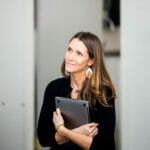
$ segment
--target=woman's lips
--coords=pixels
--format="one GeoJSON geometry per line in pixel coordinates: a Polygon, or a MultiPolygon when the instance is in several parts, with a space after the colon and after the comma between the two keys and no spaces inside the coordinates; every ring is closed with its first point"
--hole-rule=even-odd
{"type": "Polygon", "coordinates": [[[65,63],[68,65],[74,66],[74,64],[67,62],[65,63]]]}

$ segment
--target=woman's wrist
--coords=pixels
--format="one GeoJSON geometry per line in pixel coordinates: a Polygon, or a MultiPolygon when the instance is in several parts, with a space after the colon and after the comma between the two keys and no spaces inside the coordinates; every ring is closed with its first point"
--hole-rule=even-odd
{"type": "Polygon", "coordinates": [[[58,134],[58,132],[56,132],[55,137],[56,142],[60,145],[65,143],[70,142],[68,141],[70,140],[65,137],[58,134]]]}
{"type": "Polygon", "coordinates": [[[56,131],[57,132],[61,126],[64,126],[64,123],[62,123],[60,124],[55,127],[56,131]]]}
{"type": "Polygon", "coordinates": [[[69,129],[68,129],[63,125],[62,125],[58,128],[57,133],[61,136],[67,137],[67,135],[69,131],[69,129]]]}

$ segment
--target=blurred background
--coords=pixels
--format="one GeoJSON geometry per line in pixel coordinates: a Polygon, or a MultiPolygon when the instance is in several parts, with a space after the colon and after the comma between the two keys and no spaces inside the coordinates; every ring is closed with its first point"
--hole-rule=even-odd
{"type": "Polygon", "coordinates": [[[150,136],[150,108],[149,110],[150,102],[149,88],[150,82],[149,57],[150,53],[149,49],[150,31],[150,17],[149,13],[150,7],[150,1],[146,0],[141,1],[129,0],[124,1],[114,0],[62,0],[64,1],[56,0],[0,0],[0,77],[0,150],[39,150],[48,150],[48,148],[43,148],[39,145],[36,132],[38,119],[43,100],[44,91],[47,84],[52,80],[61,76],[60,68],[69,40],[76,32],[83,31],[87,31],[95,33],[101,40],[103,44],[105,55],[105,62],[116,89],[117,96],[116,101],[116,128],[115,132],[116,146],[117,150],[149,150],[150,146],[149,142],[150,136]]]}

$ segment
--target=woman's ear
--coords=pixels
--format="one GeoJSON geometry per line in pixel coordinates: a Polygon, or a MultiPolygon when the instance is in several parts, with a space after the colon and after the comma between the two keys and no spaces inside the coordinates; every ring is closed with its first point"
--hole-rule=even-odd
{"type": "Polygon", "coordinates": [[[88,66],[92,66],[94,63],[94,58],[90,59],[89,58],[88,66]]]}

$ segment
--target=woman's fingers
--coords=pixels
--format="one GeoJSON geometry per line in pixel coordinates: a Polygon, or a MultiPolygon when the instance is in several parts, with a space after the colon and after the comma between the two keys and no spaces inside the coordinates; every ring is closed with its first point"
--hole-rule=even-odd
{"type": "Polygon", "coordinates": [[[96,126],[96,127],[100,124],[96,123],[92,122],[94,123],[89,123],[88,126],[91,127],[96,126]]]}
{"type": "Polygon", "coordinates": [[[53,121],[55,117],[56,116],[56,112],[53,112],[53,121]]]}
{"type": "Polygon", "coordinates": [[[57,126],[61,124],[64,124],[64,121],[60,111],[61,110],[57,108],[55,112],[53,112],[53,122],[55,126],[57,126]]]}
{"type": "Polygon", "coordinates": [[[91,127],[90,129],[89,127],[89,131],[91,134],[94,130],[95,132],[95,129],[98,127],[91,127]]]}
{"type": "Polygon", "coordinates": [[[91,133],[95,131],[97,128],[98,127],[92,127],[90,128],[89,129],[90,134],[91,133]]]}
{"type": "Polygon", "coordinates": [[[80,127],[73,129],[74,132],[75,130],[75,132],[83,134],[88,136],[92,136],[92,137],[96,135],[98,132],[98,127],[97,129],[98,124],[94,123],[89,123],[91,124],[85,124],[80,126],[80,127]]]}
{"type": "Polygon", "coordinates": [[[98,132],[98,128],[96,127],[99,125],[94,123],[94,125],[92,122],[92,124],[87,127],[89,127],[88,130],[89,133],[87,133],[91,136],[95,136],[98,132]]]}
{"type": "Polygon", "coordinates": [[[80,129],[87,135],[91,135],[92,132],[93,134],[93,131],[97,128],[98,124],[96,123],[87,123],[89,124],[85,124],[79,127],[79,129],[80,129]]]}
{"type": "Polygon", "coordinates": [[[57,107],[56,112],[58,115],[61,115],[60,109],[58,108],[57,107]]]}
{"type": "Polygon", "coordinates": [[[98,134],[98,129],[97,127],[94,131],[93,129],[93,132],[91,132],[90,136],[94,137],[94,136],[98,134]]]}
{"type": "Polygon", "coordinates": [[[58,107],[54,113],[53,111],[53,115],[56,117],[60,117],[61,115],[60,109],[58,107]]]}

